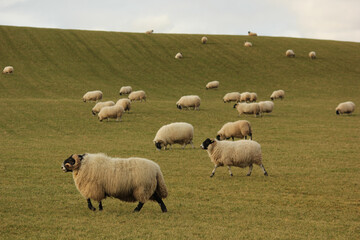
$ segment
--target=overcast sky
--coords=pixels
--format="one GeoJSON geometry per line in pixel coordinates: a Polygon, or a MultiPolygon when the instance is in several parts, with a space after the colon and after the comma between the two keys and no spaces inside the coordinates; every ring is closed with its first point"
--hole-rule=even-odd
{"type": "Polygon", "coordinates": [[[360,0],[213,0],[83,0],[0,0],[0,25],[26,26],[71,29],[100,30],[126,32],[143,32],[153,28],[155,33],[184,33],[245,35],[250,30],[264,36],[279,36],[354,41],[360,42],[360,0]]]}

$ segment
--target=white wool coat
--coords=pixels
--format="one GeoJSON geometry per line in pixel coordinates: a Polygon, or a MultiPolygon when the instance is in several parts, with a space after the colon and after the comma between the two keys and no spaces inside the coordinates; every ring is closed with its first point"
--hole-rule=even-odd
{"type": "Polygon", "coordinates": [[[192,142],[194,135],[194,128],[191,124],[183,122],[176,122],[174,123],[168,124],[161,127],[156,134],[156,135],[153,141],[155,143],[161,143],[161,146],[167,147],[167,145],[171,145],[176,143],[179,144],[183,145],[192,144],[192,142]]]}
{"type": "Polygon", "coordinates": [[[84,94],[83,99],[84,102],[91,101],[97,101],[102,99],[103,95],[103,94],[100,90],[96,90],[94,91],[90,91],[84,94]]]}

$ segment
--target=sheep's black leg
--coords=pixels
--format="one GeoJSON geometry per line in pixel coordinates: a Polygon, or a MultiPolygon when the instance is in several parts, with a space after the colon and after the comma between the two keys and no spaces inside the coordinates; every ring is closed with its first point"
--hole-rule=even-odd
{"type": "Polygon", "coordinates": [[[249,167],[249,171],[247,175],[248,176],[250,176],[252,172],[253,166],[253,164],[250,164],[249,167]]]}
{"type": "Polygon", "coordinates": [[[211,175],[209,176],[212,177],[213,177],[215,173],[216,169],[218,166],[216,164],[213,170],[211,175]]]}
{"type": "Polygon", "coordinates": [[[93,211],[97,210],[95,209],[97,208],[94,208],[91,202],[90,198],[87,199],[88,204],[88,208],[93,211]]]}
{"type": "Polygon", "coordinates": [[[164,203],[159,195],[155,192],[154,192],[153,196],[156,201],[157,201],[161,208],[162,212],[167,212],[167,209],[164,203]]]}
{"type": "Polygon", "coordinates": [[[139,212],[140,211],[144,204],[145,203],[139,202],[137,207],[135,208],[133,212],[139,212]]]}
{"type": "Polygon", "coordinates": [[[268,174],[265,169],[263,165],[261,163],[260,167],[261,167],[263,171],[265,176],[268,176],[268,174]]]}
{"type": "Polygon", "coordinates": [[[102,202],[100,200],[99,205],[99,211],[102,211],[103,209],[102,202]]]}
{"type": "Polygon", "coordinates": [[[232,141],[234,141],[234,137],[232,135],[231,139],[232,137],[232,141]]]}

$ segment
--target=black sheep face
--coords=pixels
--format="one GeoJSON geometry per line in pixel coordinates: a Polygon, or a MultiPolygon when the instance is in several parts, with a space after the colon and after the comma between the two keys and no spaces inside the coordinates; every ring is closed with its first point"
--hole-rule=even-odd
{"type": "Polygon", "coordinates": [[[214,141],[208,138],[201,144],[201,148],[205,150],[207,150],[209,145],[212,145],[210,144],[214,143],[214,141]]]}
{"type": "Polygon", "coordinates": [[[155,142],[155,145],[156,149],[161,150],[162,146],[161,142],[155,142]]]}
{"type": "Polygon", "coordinates": [[[182,109],[181,105],[177,105],[177,108],[181,110],[182,109]]]}
{"type": "Polygon", "coordinates": [[[62,167],[61,167],[64,172],[71,172],[75,169],[78,169],[80,164],[80,162],[83,158],[85,154],[83,155],[81,155],[73,154],[63,162],[62,167]]]}
{"type": "Polygon", "coordinates": [[[233,108],[236,108],[238,104],[237,102],[236,104],[234,104],[233,108]]]}

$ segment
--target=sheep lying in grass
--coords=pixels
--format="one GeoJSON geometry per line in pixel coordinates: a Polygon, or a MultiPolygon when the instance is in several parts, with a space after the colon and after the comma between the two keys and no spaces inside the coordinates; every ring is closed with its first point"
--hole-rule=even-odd
{"type": "Polygon", "coordinates": [[[272,101],[276,99],[280,99],[279,98],[282,100],[285,96],[285,91],[283,90],[276,90],[271,94],[270,98],[272,101]]]}
{"type": "Polygon", "coordinates": [[[257,33],[256,33],[249,31],[248,30],[248,35],[251,36],[257,36],[257,33]]]}
{"type": "Polygon", "coordinates": [[[336,108],[336,113],[337,115],[344,114],[344,113],[349,114],[355,111],[355,104],[353,102],[349,101],[348,102],[344,102],[339,104],[336,108]]]}
{"type": "Polygon", "coordinates": [[[241,94],[238,92],[233,92],[225,94],[225,96],[223,98],[223,102],[225,103],[235,101],[235,102],[239,102],[241,98],[241,94]]]}
{"type": "Polygon", "coordinates": [[[312,52],[309,52],[309,58],[314,59],[316,59],[316,53],[314,51],[310,51],[312,52]]]}
{"type": "Polygon", "coordinates": [[[124,110],[122,106],[114,104],[116,105],[112,106],[103,107],[98,114],[98,118],[101,122],[102,121],[107,118],[108,122],[110,118],[113,118],[117,120],[115,121],[121,121],[122,113],[123,115],[124,110]]]}
{"type": "Polygon", "coordinates": [[[116,104],[112,101],[107,101],[105,102],[100,102],[96,103],[96,104],[92,109],[92,113],[94,116],[98,113],[99,113],[102,108],[108,106],[112,106],[116,104]]]}
{"type": "Polygon", "coordinates": [[[289,57],[293,57],[294,59],[295,55],[295,54],[293,50],[290,49],[286,51],[286,56],[289,57]]]}
{"type": "Polygon", "coordinates": [[[245,120],[240,120],[233,122],[229,122],[223,125],[222,127],[217,133],[216,139],[219,140],[223,140],[232,138],[233,142],[235,137],[241,139],[245,137],[245,139],[246,139],[248,135],[252,141],[252,131],[251,127],[250,122],[249,122],[245,120]]]}
{"type": "Polygon", "coordinates": [[[242,114],[254,114],[255,118],[260,112],[260,108],[258,103],[236,103],[233,108],[236,108],[239,114],[239,117],[242,114]]]}
{"type": "Polygon", "coordinates": [[[201,38],[201,42],[202,44],[206,44],[208,40],[208,38],[204,36],[204,37],[201,38]]]}
{"type": "Polygon", "coordinates": [[[195,95],[189,95],[187,96],[182,96],[178,101],[176,104],[177,108],[181,110],[181,109],[185,108],[188,109],[192,107],[195,110],[199,110],[199,107],[201,103],[201,100],[199,96],[195,95]]]}
{"type": "Polygon", "coordinates": [[[161,208],[162,212],[168,212],[162,199],[167,197],[168,193],[162,173],[158,164],[148,159],[135,157],[127,158],[112,158],[102,153],[93,154],[88,153],[80,155],[73,154],[62,163],[62,170],[65,172],[72,172],[76,187],[83,197],[87,199],[89,210],[96,211],[91,202],[91,199],[99,202],[99,211],[104,210],[101,201],[107,197],[113,197],[128,202],[134,202],[139,201],[138,205],[133,212],[139,212],[143,206],[148,200],[157,201],[161,208]]]}
{"type": "Polygon", "coordinates": [[[208,83],[207,82],[206,89],[218,88],[219,86],[219,81],[212,81],[208,83]]]}
{"type": "Polygon", "coordinates": [[[132,101],[138,101],[142,102],[142,100],[146,101],[146,93],[142,90],[138,90],[140,91],[135,91],[130,93],[128,97],[132,103],[132,101]]]}
{"type": "Polygon", "coordinates": [[[120,95],[130,94],[132,91],[132,87],[130,86],[122,86],[119,92],[120,95]]]}
{"type": "Polygon", "coordinates": [[[260,111],[261,117],[263,113],[271,113],[273,110],[274,106],[274,102],[270,101],[261,101],[258,103],[260,108],[260,111]]]}
{"type": "Polygon", "coordinates": [[[201,147],[208,152],[209,157],[215,166],[210,177],[213,177],[215,173],[217,167],[222,166],[228,166],[230,176],[233,176],[230,167],[235,166],[242,168],[249,167],[249,171],[247,177],[251,175],[253,164],[257,164],[261,167],[263,171],[265,176],[269,176],[265,169],[262,163],[262,155],[261,148],[260,144],[254,141],[250,140],[228,141],[222,141],[212,140],[208,138],[202,143],[201,147]]]}
{"type": "Polygon", "coordinates": [[[175,55],[175,59],[179,59],[183,58],[182,52],[181,54],[180,52],[175,55]]]}
{"type": "Polygon", "coordinates": [[[184,149],[187,144],[191,144],[194,149],[193,141],[194,131],[194,130],[193,126],[191,124],[183,122],[177,122],[162,126],[158,131],[153,141],[155,145],[155,146],[159,151],[163,146],[165,150],[169,144],[171,150],[172,144],[178,143],[176,144],[182,144],[182,148],[184,149]]]}
{"type": "Polygon", "coordinates": [[[14,72],[14,68],[11,66],[7,66],[3,69],[2,73],[5,74],[9,74],[14,72]]]}
{"type": "Polygon", "coordinates": [[[245,41],[244,44],[245,47],[252,47],[252,43],[247,41],[245,41]]]}
{"type": "Polygon", "coordinates": [[[100,90],[96,90],[94,91],[90,91],[85,94],[82,99],[83,99],[84,102],[93,101],[98,101],[102,99],[103,95],[103,94],[100,90]]]}
{"type": "Polygon", "coordinates": [[[130,100],[126,98],[121,98],[123,99],[119,99],[116,103],[116,105],[122,106],[124,110],[124,111],[128,111],[128,114],[131,108],[131,102],[130,100]]]}

